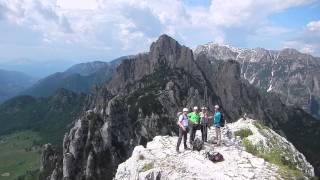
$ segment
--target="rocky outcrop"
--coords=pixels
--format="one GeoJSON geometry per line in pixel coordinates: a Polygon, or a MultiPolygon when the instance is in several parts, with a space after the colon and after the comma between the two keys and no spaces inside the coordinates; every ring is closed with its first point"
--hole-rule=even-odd
{"type": "Polygon", "coordinates": [[[59,155],[54,147],[50,144],[45,144],[43,148],[42,154],[41,157],[41,162],[39,179],[58,180],[62,179],[62,171],[61,164],[60,164],[62,160],[60,155],[59,155]]]}
{"type": "Polygon", "coordinates": [[[219,60],[235,60],[241,64],[241,77],[249,81],[250,83],[266,92],[274,92],[280,94],[281,100],[288,105],[296,105],[320,119],[320,113],[319,109],[320,97],[319,81],[320,75],[320,58],[314,57],[310,55],[301,53],[293,49],[286,49],[279,51],[267,50],[262,48],[248,49],[236,48],[229,46],[209,43],[204,45],[198,46],[195,50],[196,56],[204,55],[212,61],[219,60]]]}
{"type": "MultiPolygon", "coordinates": [[[[214,104],[220,104],[223,108],[228,121],[233,121],[245,114],[254,114],[256,118],[285,135],[293,134],[290,129],[284,129],[285,124],[289,124],[293,127],[297,127],[296,122],[288,120],[293,116],[298,122],[304,120],[315,123],[315,128],[319,125],[308,116],[304,117],[303,111],[294,111],[282,104],[278,97],[271,95],[265,96],[260,94],[258,90],[251,85],[241,80],[239,64],[235,61],[217,61],[213,63],[205,56],[195,60],[191,49],[181,45],[170,37],[163,34],[158,40],[151,45],[150,52],[131,57],[121,63],[111,81],[103,87],[94,89],[93,93],[88,98],[87,111],[76,121],[75,125],[65,137],[63,147],[63,161],[62,165],[63,171],[62,175],[65,179],[86,180],[93,179],[97,180],[104,179],[112,179],[116,171],[117,166],[131,156],[135,146],[140,145],[144,146],[156,136],[163,135],[173,136],[177,133],[176,114],[183,107],[201,106],[205,105],[212,109],[214,104]]],[[[306,125],[298,126],[302,129],[297,131],[305,136],[314,135],[318,130],[314,128],[307,132],[302,132],[306,125]]],[[[304,145],[299,138],[293,144],[304,145]]],[[[315,145],[310,152],[318,152],[315,145]]],[[[290,136],[290,140],[295,138],[290,136]]]]}
{"type": "Polygon", "coordinates": [[[248,118],[246,119],[241,119],[236,122],[227,125],[227,130],[231,131],[234,137],[242,139],[242,141],[247,140],[253,145],[255,152],[256,150],[255,154],[264,156],[271,155],[279,159],[281,163],[290,167],[291,168],[296,169],[300,171],[307,177],[314,177],[314,169],[312,165],[306,160],[305,156],[296,149],[293,144],[283,137],[271,129],[261,124],[257,121],[248,118]],[[244,131],[252,132],[246,137],[242,137],[244,131]]]}
{"type": "Polygon", "coordinates": [[[69,134],[65,136],[63,144],[63,179],[103,179],[103,177],[111,177],[113,173],[113,167],[111,167],[113,160],[113,151],[108,143],[111,143],[107,137],[103,137],[106,132],[107,127],[103,127],[104,120],[92,111],[88,111],[84,116],[77,120],[75,126],[71,129],[69,134]]]}
{"type": "MultiPolygon", "coordinates": [[[[257,179],[287,179],[302,178],[306,179],[314,175],[313,168],[305,159],[305,157],[298,151],[294,147],[291,143],[267,127],[259,129],[255,125],[253,120],[241,120],[228,125],[223,130],[223,145],[218,147],[209,143],[205,143],[203,148],[200,152],[196,151],[185,150],[178,155],[175,150],[177,137],[163,136],[157,136],[150,142],[148,142],[146,147],[140,146],[135,147],[131,157],[119,166],[114,180],[129,180],[166,179],[257,179]],[[270,151],[276,147],[270,147],[274,145],[279,145],[279,155],[284,158],[288,158],[288,162],[297,165],[293,168],[298,168],[299,175],[295,174],[285,170],[277,164],[274,164],[262,158],[247,152],[239,136],[235,136],[236,132],[248,129],[252,130],[252,134],[247,137],[253,144],[261,148],[259,151],[270,151]],[[225,161],[214,163],[206,157],[206,152],[218,152],[223,155],[225,161]],[[271,143],[272,140],[276,143],[271,143]]],[[[214,139],[214,129],[209,130],[209,140],[214,139]]],[[[201,138],[200,132],[197,136],[201,138]]]]}

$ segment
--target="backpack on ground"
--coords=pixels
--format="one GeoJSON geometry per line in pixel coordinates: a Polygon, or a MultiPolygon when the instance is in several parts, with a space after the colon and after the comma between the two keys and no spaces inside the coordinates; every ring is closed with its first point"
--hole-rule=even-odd
{"type": "Polygon", "coordinates": [[[197,138],[193,141],[192,148],[194,150],[201,151],[203,146],[203,141],[198,138],[197,138]]]}
{"type": "Polygon", "coordinates": [[[214,163],[223,161],[224,159],[222,155],[218,152],[208,152],[207,151],[206,156],[210,161],[214,162],[214,163]]]}

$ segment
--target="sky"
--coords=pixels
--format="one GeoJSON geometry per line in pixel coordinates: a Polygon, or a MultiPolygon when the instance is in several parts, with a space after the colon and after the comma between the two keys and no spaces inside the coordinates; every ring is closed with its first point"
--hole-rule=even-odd
{"type": "Polygon", "coordinates": [[[99,60],[108,61],[120,56],[135,54],[148,51],[150,44],[162,34],[168,34],[183,44],[192,48],[210,42],[228,44],[232,46],[250,48],[261,47],[270,49],[295,48],[302,52],[311,54],[315,56],[320,56],[320,0],[314,0],[0,0],[0,68],[4,68],[23,71],[40,76],[46,75],[56,71],[60,71],[75,63],[99,60]]]}

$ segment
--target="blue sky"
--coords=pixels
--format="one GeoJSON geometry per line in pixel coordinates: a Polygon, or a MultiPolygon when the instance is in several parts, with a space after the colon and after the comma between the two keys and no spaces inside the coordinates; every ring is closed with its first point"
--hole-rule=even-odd
{"type": "Polygon", "coordinates": [[[309,53],[316,56],[320,56],[320,0],[314,0],[183,0],[119,0],[115,1],[105,0],[0,0],[0,68],[19,70],[41,76],[65,69],[75,63],[98,60],[108,61],[117,57],[147,51],[151,43],[160,35],[165,33],[175,38],[181,43],[193,48],[199,45],[212,42],[247,48],[262,47],[269,49],[295,48],[302,52],[309,53]]]}

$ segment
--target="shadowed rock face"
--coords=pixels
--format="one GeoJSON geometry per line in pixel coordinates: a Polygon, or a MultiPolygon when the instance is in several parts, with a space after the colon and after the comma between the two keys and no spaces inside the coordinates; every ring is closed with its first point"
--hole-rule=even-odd
{"type": "Polygon", "coordinates": [[[230,59],[235,60],[240,63],[241,69],[241,77],[260,89],[265,92],[274,92],[281,95],[281,100],[288,105],[296,105],[319,119],[320,117],[319,105],[320,101],[320,90],[319,86],[320,70],[320,58],[314,57],[310,55],[301,53],[293,49],[284,49],[280,51],[273,51],[260,48],[252,49],[244,49],[208,43],[204,45],[198,46],[195,51],[196,56],[203,55],[212,61],[219,60],[228,60],[230,59]]]}
{"type": "Polygon", "coordinates": [[[46,144],[43,148],[42,154],[41,157],[41,163],[40,170],[41,172],[39,176],[39,179],[49,179],[47,178],[56,179],[62,179],[62,167],[61,163],[62,161],[61,157],[62,158],[52,146],[51,144],[46,144]]]}
{"type": "MultiPolygon", "coordinates": [[[[122,62],[110,83],[101,88],[97,88],[89,98],[89,102],[87,106],[88,111],[76,121],[75,125],[65,137],[63,145],[63,171],[62,176],[66,179],[82,179],[89,180],[112,179],[118,164],[129,158],[135,145],[144,145],[156,135],[172,135],[177,133],[176,118],[176,113],[184,107],[200,106],[205,105],[212,109],[214,104],[220,104],[223,108],[228,121],[233,121],[246,113],[254,116],[285,135],[290,131],[282,131],[282,127],[289,123],[290,114],[291,110],[282,104],[277,96],[271,95],[261,95],[258,90],[249,84],[241,81],[239,64],[234,61],[215,61],[214,63],[204,56],[195,60],[191,49],[181,45],[167,35],[163,35],[151,45],[149,53],[141,54],[122,62]]],[[[307,120],[313,123],[312,117],[307,117],[301,112],[298,116],[297,122],[301,122],[302,119],[311,118],[307,120]]],[[[305,133],[307,137],[317,130],[305,133]]],[[[310,152],[317,152],[315,146],[310,152]]],[[[291,125],[296,127],[296,123],[291,125]]]]}

